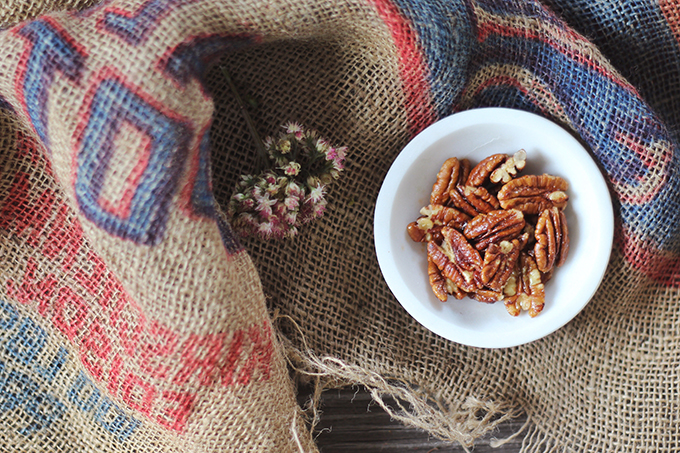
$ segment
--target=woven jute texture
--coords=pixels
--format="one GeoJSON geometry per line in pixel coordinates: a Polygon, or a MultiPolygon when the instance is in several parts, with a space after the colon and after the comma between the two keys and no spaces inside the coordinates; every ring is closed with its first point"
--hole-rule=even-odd
{"type": "Polygon", "coordinates": [[[6,28],[23,21],[26,21],[51,12],[83,9],[99,2],[96,0],[40,0],[36,1],[24,0],[4,0],[0,6],[0,28],[6,28]]]}
{"type": "Polygon", "coordinates": [[[254,263],[233,236],[210,192],[209,162],[212,103],[200,86],[202,58],[229,48],[237,17],[212,2],[198,3],[183,11],[178,7],[189,2],[110,2],[79,12],[66,8],[74,3],[43,5],[44,11],[68,9],[41,16],[32,2],[22,14],[34,20],[16,21],[0,33],[0,83],[1,179],[2,277],[0,305],[0,450],[23,452],[108,452],[313,451],[315,447],[295,399],[293,384],[267,309],[254,263]]]}
{"type": "Polygon", "coordinates": [[[320,389],[357,384],[368,386],[379,403],[389,394],[403,405],[387,409],[396,419],[468,446],[511,416],[527,415],[523,451],[679,451],[678,328],[679,179],[676,147],[680,113],[680,11],[673,2],[485,0],[481,1],[409,0],[108,0],[92,6],[86,2],[18,2],[0,8],[0,210],[0,451],[315,451],[312,437],[294,397],[294,378],[312,380],[320,389]],[[544,339],[511,349],[485,350],[455,344],[425,330],[401,308],[382,279],[373,248],[373,211],[380,185],[391,163],[409,139],[434,121],[457,111],[486,106],[502,106],[531,111],[558,122],[586,144],[607,179],[615,203],[616,235],[608,270],[596,296],[574,320],[544,339]],[[293,239],[271,242],[236,239],[223,212],[240,174],[254,172],[257,149],[221,69],[229,71],[261,136],[274,135],[286,121],[298,121],[350,150],[341,180],[329,188],[327,213],[293,239]]]}

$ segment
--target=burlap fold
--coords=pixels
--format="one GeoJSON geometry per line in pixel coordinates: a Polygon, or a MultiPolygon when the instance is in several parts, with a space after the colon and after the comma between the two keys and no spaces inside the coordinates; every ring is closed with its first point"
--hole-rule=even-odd
{"type": "MultiPolygon", "coordinates": [[[[88,10],[39,14],[29,8],[32,20],[20,21],[0,33],[3,67],[0,76],[0,123],[2,130],[2,273],[0,379],[2,448],[7,451],[86,451],[99,452],[166,451],[311,451],[315,448],[294,397],[293,386],[253,263],[233,234],[210,190],[210,139],[213,105],[203,85],[204,60],[251,40],[232,36],[234,20],[213,21],[230,15],[212,2],[106,2],[88,10]]],[[[48,11],[70,5],[41,5],[48,11]]]]}
{"type": "Polygon", "coordinates": [[[0,7],[0,169],[0,248],[3,258],[0,287],[0,438],[6,451],[308,451],[316,449],[296,402],[286,363],[321,387],[365,384],[380,403],[383,394],[396,396],[403,406],[389,411],[401,421],[467,445],[517,413],[529,416],[523,451],[587,451],[678,450],[677,426],[678,232],[677,124],[678,7],[672,3],[592,2],[359,0],[325,1],[106,0],[86,9],[88,2],[24,2],[0,7]],[[583,312],[559,331],[532,344],[503,350],[482,350],[454,344],[425,330],[400,307],[381,278],[373,247],[373,210],[380,185],[392,161],[412,136],[436,120],[462,109],[499,105],[535,112],[562,124],[588,146],[612,188],[617,224],[615,245],[603,285],[583,312]],[[290,241],[238,241],[222,212],[240,174],[254,172],[255,145],[219,65],[230,71],[261,136],[276,134],[283,122],[296,121],[318,130],[334,143],[348,145],[347,167],[340,182],[330,188],[328,213],[290,241]]]}

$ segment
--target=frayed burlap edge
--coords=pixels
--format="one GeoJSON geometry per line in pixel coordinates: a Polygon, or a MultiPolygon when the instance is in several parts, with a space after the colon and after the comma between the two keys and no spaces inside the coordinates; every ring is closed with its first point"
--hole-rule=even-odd
{"type": "MultiPolygon", "coordinates": [[[[422,430],[441,440],[459,444],[467,451],[480,438],[491,436],[502,424],[525,414],[523,409],[510,403],[479,399],[469,395],[459,405],[447,404],[415,385],[398,378],[386,378],[359,365],[348,363],[336,357],[319,355],[309,348],[302,331],[294,319],[275,310],[271,315],[280,344],[298,385],[311,385],[312,392],[303,408],[310,429],[313,433],[321,418],[321,395],[327,390],[359,386],[365,387],[374,401],[393,419],[407,426],[422,430]],[[280,329],[281,323],[286,323],[294,329],[303,348],[297,347],[280,329]],[[387,403],[389,397],[396,403],[395,408],[387,403]]],[[[526,432],[531,424],[531,417],[517,432],[504,439],[491,438],[490,445],[495,448],[503,445],[526,432]]]]}

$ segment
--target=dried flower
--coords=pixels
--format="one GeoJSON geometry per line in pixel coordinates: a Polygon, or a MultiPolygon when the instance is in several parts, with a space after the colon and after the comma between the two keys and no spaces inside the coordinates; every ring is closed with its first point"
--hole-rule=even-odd
{"type": "Polygon", "coordinates": [[[344,166],[347,147],[335,148],[315,131],[308,130],[295,121],[283,125],[283,131],[278,138],[271,137],[261,140],[244,103],[234,85],[229,73],[222,67],[222,72],[240,107],[261,158],[268,163],[268,169],[258,175],[242,175],[229,202],[227,212],[233,228],[242,236],[255,236],[263,239],[292,237],[296,235],[299,227],[323,215],[327,205],[326,199],[327,185],[338,177],[344,166]]]}
{"type": "Polygon", "coordinates": [[[289,123],[283,126],[284,130],[278,138],[266,138],[263,143],[271,168],[258,175],[242,175],[228,206],[228,213],[234,229],[242,236],[255,236],[263,239],[292,237],[296,235],[301,226],[323,215],[327,205],[325,197],[327,193],[327,185],[338,177],[344,166],[347,147],[334,148],[327,140],[319,137],[317,132],[305,129],[297,123],[289,123]]]}
{"type": "Polygon", "coordinates": [[[288,164],[282,167],[281,168],[285,175],[290,176],[294,176],[298,175],[301,169],[301,165],[299,163],[295,162],[289,162],[288,164]]]}
{"type": "Polygon", "coordinates": [[[325,194],[325,186],[322,184],[320,184],[315,187],[312,187],[309,193],[309,198],[313,203],[317,203],[323,199],[325,194]]]}

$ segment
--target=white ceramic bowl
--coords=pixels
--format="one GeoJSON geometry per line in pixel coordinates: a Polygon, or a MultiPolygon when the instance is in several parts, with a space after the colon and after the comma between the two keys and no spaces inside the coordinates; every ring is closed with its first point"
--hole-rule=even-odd
{"type": "Polygon", "coordinates": [[[396,158],[385,178],[377,200],[374,221],[375,247],[380,268],[391,291],[407,312],[429,330],[452,341],[476,347],[499,348],[521,345],[541,338],[557,330],[577,315],[589,301],[600,284],[608,263],[612,246],[614,225],[611,199],[604,178],[589,154],[573,136],[556,124],[539,116],[522,111],[500,108],[486,108],[464,111],[440,120],[417,135],[396,158]],[[524,311],[517,317],[509,316],[502,302],[487,304],[465,298],[461,301],[449,296],[448,302],[441,302],[434,295],[429,285],[425,244],[413,242],[407,234],[407,225],[418,217],[420,208],[428,204],[432,187],[441,164],[449,157],[468,158],[473,165],[493,153],[511,153],[524,148],[527,153],[527,166],[522,174],[552,174],[565,178],[569,184],[569,203],[565,211],[570,233],[570,250],[565,264],[554,272],[553,278],[545,284],[546,302],[543,311],[533,319],[524,311]]]}

